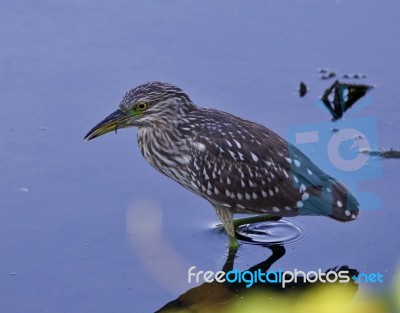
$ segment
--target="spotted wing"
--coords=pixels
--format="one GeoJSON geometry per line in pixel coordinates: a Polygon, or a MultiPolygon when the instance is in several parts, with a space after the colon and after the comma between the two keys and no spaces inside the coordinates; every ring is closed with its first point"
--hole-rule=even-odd
{"type": "Polygon", "coordinates": [[[264,126],[215,110],[205,109],[196,112],[196,116],[188,116],[187,121],[182,127],[182,131],[187,133],[192,158],[187,166],[191,179],[192,190],[201,194],[214,204],[228,207],[236,212],[257,213],[262,213],[280,216],[309,215],[328,215],[341,220],[349,220],[356,217],[358,213],[358,204],[356,200],[346,188],[321,170],[298,149],[264,126]]]}

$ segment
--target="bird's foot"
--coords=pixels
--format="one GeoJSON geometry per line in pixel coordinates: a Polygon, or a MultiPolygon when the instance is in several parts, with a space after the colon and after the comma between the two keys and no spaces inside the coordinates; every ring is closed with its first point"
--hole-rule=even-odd
{"type": "Polygon", "coordinates": [[[236,229],[240,226],[245,224],[249,224],[261,222],[270,221],[278,221],[282,218],[277,216],[261,215],[256,215],[258,216],[253,216],[234,220],[234,228],[236,229]]]}

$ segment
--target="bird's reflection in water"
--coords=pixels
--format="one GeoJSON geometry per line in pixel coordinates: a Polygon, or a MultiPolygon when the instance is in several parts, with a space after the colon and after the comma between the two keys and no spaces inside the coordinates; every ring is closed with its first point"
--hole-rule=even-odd
{"type": "MultiPolygon", "coordinates": [[[[248,282],[226,282],[221,283],[214,281],[210,283],[204,283],[187,291],[176,299],[168,303],[156,312],[224,312],[235,301],[239,301],[246,298],[251,293],[256,293],[260,296],[271,300],[274,296],[285,297],[289,301],[296,302],[297,296],[301,296],[305,291],[317,288],[319,284],[328,287],[335,288],[339,283],[306,282],[304,280],[302,276],[297,276],[296,282],[286,283],[284,288],[280,282],[275,283],[255,281],[252,286],[248,289],[248,282]]],[[[265,273],[271,268],[274,263],[285,255],[285,247],[281,244],[272,244],[265,247],[271,250],[272,254],[266,260],[247,269],[250,273],[259,272],[265,273]]],[[[352,299],[358,290],[358,286],[351,277],[358,276],[358,271],[345,266],[341,266],[325,271],[338,273],[342,271],[349,277],[348,282],[344,284],[347,286],[346,299],[341,298],[340,301],[348,301],[352,299]]],[[[234,269],[234,264],[235,254],[230,253],[222,269],[226,273],[234,269]]],[[[269,307],[264,307],[265,311],[268,311],[269,307]]],[[[242,309],[247,310],[244,306],[242,309]]],[[[343,287],[343,283],[339,284],[343,287]]]]}

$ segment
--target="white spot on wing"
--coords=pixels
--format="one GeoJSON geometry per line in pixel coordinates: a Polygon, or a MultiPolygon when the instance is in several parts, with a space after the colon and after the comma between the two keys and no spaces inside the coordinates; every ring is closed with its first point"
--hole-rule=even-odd
{"type": "Polygon", "coordinates": [[[342,202],[338,200],[337,202],[337,206],[341,208],[342,206],[343,208],[343,206],[342,202]]]}
{"type": "Polygon", "coordinates": [[[231,142],[226,139],[225,140],[229,146],[229,147],[233,147],[232,146],[231,142]]]}
{"type": "Polygon", "coordinates": [[[237,159],[235,153],[232,151],[228,149],[228,151],[234,160],[236,160],[237,159]]]}
{"type": "Polygon", "coordinates": [[[204,151],[206,148],[204,144],[199,142],[194,142],[192,143],[195,148],[200,151],[204,151]]]}
{"type": "Polygon", "coordinates": [[[233,139],[238,148],[241,148],[241,144],[235,139],[233,139]]]}
{"type": "Polygon", "coordinates": [[[254,162],[258,162],[259,158],[252,152],[250,152],[253,160],[254,162]]]}
{"type": "Polygon", "coordinates": [[[289,178],[289,176],[285,169],[282,170],[286,178],[289,178]]]}
{"type": "Polygon", "coordinates": [[[198,188],[194,182],[192,181],[191,180],[191,184],[195,189],[199,189],[198,188]]]}
{"type": "Polygon", "coordinates": [[[207,181],[209,178],[209,177],[207,173],[205,168],[204,167],[203,172],[204,177],[207,181]]]}

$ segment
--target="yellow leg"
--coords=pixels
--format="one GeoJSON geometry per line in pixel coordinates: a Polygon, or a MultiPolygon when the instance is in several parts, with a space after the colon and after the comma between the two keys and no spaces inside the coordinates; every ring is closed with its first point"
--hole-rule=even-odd
{"type": "Polygon", "coordinates": [[[234,253],[238,250],[239,246],[239,243],[235,236],[231,237],[230,235],[229,238],[229,253],[234,253]]]}
{"type": "Polygon", "coordinates": [[[216,212],[224,227],[229,237],[229,252],[234,252],[238,250],[239,244],[236,238],[235,233],[235,229],[234,225],[233,214],[228,208],[220,207],[216,206],[215,208],[216,212]]]}
{"type": "Polygon", "coordinates": [[[270,221],[278,221],[282,218],[277,216],[261,215],[256,215],[258,216],[254,216],[243,218],[237,219],[233,221],[234,227],[236,229],[240,226],[245,224],[249,224],[261,222],[270,221]]]}

